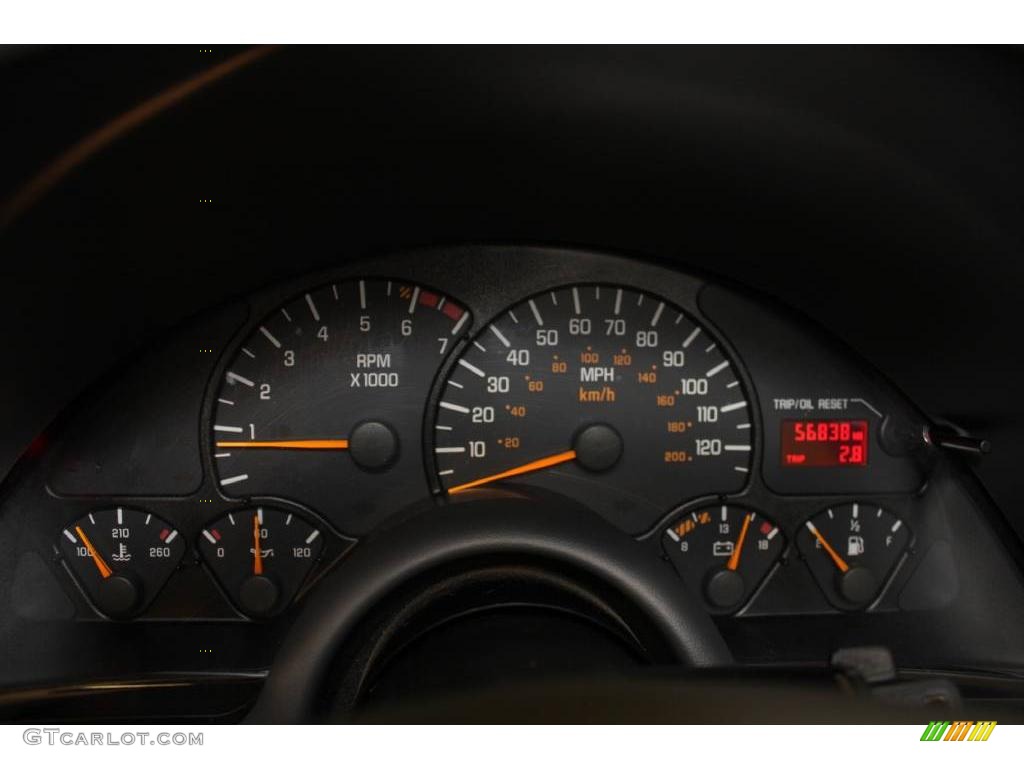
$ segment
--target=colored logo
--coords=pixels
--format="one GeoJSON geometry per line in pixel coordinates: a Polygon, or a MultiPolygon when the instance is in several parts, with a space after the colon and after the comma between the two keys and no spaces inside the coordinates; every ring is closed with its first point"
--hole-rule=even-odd
{"type": "Polygon", "coordinates": [[[920,741],[987,741],[996,725],[997,721],[955,721],[951,723],[947,721],[930,721],[921,737],[920,741]]]}

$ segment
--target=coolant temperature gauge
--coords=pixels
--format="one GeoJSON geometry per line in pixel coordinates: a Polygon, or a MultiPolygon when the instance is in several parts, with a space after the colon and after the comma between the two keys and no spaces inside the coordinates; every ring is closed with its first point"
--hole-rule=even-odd
{"type": "Polygon", "coordinates": [[[278,612],[290,603],[295,596],[322,550],[323,539],[319,531],[300,517],[271,507],[260,507],[230,513],[203,530],[199,542],[201,554],[230,598],[243,613],[253,617],[265,617],[278,612]]]}
{"type": "Polygon", "coordinates": [[[699,591],[711,610],[718,613],[735,611],[747,601],[781,555],[785,545],[785,538],[774,523],[756,511],[725,505],[692,512],[678,520],[666,530],[663,539],[666,552],[682,578],[699,591]]]}
{"type": "Polygon", "coordinates": [[[145,608],[162,587],[181,559],[185,549],[185,541],[168,523],[149,513],[125,507],[94,511],[63,529],[60,539],[60,547],[66,563],[85,593],[100,612],[112,618],[129,618],[145,608]]]}

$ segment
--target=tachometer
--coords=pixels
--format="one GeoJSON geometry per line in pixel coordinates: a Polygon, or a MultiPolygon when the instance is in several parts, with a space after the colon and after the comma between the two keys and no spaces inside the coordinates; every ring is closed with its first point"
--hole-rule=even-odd
{"type": "Polygon", "coordinates": [[[231,497],[284,497],[312,506],[350,533],[361,534],[380,521],[383,515],[428,494],[421,457],[423,408],[441,360],[469,326],[469,312],[448,297],[406,282],[366,279],[326,285],[302,295],[263,318],[227,366],[215,404],[212,439],[220,487],[231,497]]]}
{"type": "Polygon", "coordinates": [[[681,501],[707,494],[735,492],[745,485],[752,458],[752,420],[748,399],[733,362],[708,331],[665,299],[629,288],[600,285],[577,285],[535,296],[509,309],[484,328],[453,367],[439,399],[435,426],[435,455],[440,486],[451,495],[494,483],[513,482],[554,491],[581,501],[627,531],[640,532],[681,501]]]}

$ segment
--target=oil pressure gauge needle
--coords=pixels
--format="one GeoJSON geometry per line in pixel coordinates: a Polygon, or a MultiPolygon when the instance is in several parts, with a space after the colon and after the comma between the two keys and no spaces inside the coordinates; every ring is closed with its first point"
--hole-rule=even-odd
{"type": "Polygon", "coordinates": [[[845,573],[849,570],[849,566],[845,561],[825,539],[813,523],[807,521],[805,525],[821,545],[831,558],[841,573],[845,573]]]}
{"type": "Polygon", "coordinates": [[[80,526],[75,526],[75,530],[78,535],[87,548],[90,556],[95,564],[103,579],[109,578],[112,574],[112,570],[94,547],[89,539],[80,526]]]}
{"type": "Polygon", "coordinates": [[[261,575],[263,572],[263,561],[260,544],[261,538],[261,529],[260,525],[259,512],[253,514],[253,534],[254,542],[253,553],[254,557],[253,566],[253,571],[254,575],[261,575]]]}
{"type": "Polygon", "coordinates": [[[350,442],[346,439],[303,439],[297,440],[247,441],[216,441],[216,448],[230,448],[243,449],[250,448],[279,449],[318,450],[347,450],[350,442]]]}

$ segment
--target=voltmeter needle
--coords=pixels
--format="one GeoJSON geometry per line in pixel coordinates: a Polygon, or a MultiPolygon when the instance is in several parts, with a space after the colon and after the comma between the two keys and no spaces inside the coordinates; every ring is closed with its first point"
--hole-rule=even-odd
{"type": "Polygon", "coordinates": [[[752,515],[748,513],[745,517],[740,533],[732,553],[727,563],[726,568],[733,571],[737,570],[740,560],[742,550],[752,517],[752,515]]]}

